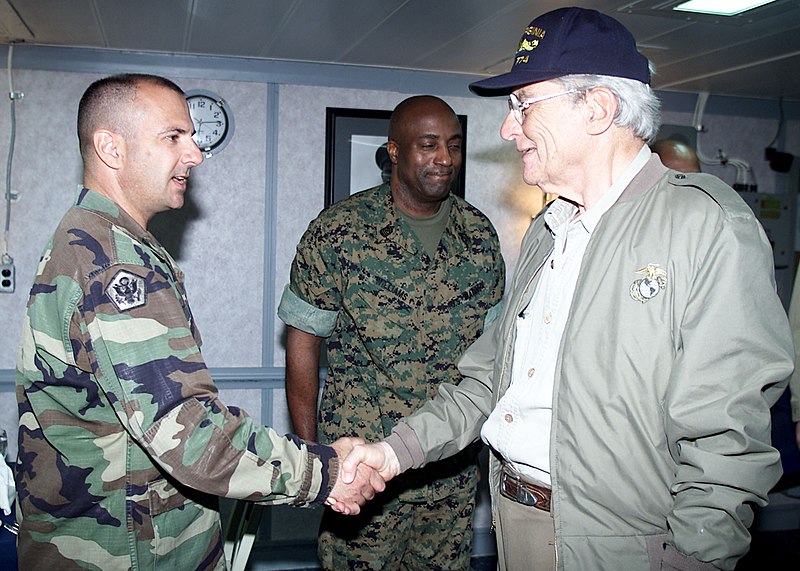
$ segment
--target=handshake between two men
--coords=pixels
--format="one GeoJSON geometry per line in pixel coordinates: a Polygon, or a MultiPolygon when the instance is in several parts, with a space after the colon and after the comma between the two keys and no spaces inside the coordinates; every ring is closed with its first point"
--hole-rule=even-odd
{"type": "Polygon", "coordinates": [[[334,511],[347,515],[357,515],[361,507],[377,493],[383,491],[386,483],[400,473],[400,465],[397,456],[389,444],[382,442],[367,444],[362,438],[346,437],[338,440],[331,445],[339,456],[340,466],[338,478],[325,503],[334,511]]]}

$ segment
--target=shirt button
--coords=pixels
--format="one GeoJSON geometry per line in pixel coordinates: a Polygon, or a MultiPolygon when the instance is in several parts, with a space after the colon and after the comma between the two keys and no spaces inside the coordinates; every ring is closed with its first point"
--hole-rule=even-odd
{"type": "Polygon", "coordinates": [[[511,414],[507,414],[504,416],[504,420],[508,423],[512,423],[513,421],[513,417],[511,414]]]}
{"type": "Polygon", "coordinates": [[[554,261],[552,258],[550,261],[550,268],[553,269],[554,269],[554,261]]]}
{"type": "Polygon", "coordinates": [[[527,370],[527,375],[529,378],[533,376],[535,372],[535,368],[531,368],[527,370]]]}
{"type": "Polygon", "coordinates": [[[549,313],[547,313],[544,317],[544,323],[546,324],[550,324],[552,320],[552,315],[549,313]]]}

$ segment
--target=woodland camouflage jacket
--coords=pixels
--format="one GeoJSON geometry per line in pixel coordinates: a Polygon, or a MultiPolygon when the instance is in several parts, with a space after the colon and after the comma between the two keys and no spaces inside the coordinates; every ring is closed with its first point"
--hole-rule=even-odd
{"type": "Polygon", "coordinates": [[[322,503],[333,485],[339,464],[332,449],[281,435],[260,425],[240,409],[223,405],[199,351],[201,342],[186,297],[182,275],[174,261],[152,236],[107,198],[84,188],[75,206],[67,212],[42,256],[30,295],[17,368],[17,394],[20,420],[17,483],[22,520],[18,543],[20,569],[221,569],[225,566],[216,496],[301,506],[322,503]]]}

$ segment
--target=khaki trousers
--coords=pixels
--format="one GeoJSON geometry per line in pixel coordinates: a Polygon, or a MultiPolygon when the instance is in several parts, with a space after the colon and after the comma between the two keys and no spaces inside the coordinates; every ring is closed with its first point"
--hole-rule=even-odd
{"type": "Polygon", "coordinates": [[[554,523],[550,513],[538,509],[532,506],[525,506],[498,494],[496,499],[498,519],[496,523],[496,533],[498,557],[498,571],[556,571],[556,556],[554,535],[554,523]]]}

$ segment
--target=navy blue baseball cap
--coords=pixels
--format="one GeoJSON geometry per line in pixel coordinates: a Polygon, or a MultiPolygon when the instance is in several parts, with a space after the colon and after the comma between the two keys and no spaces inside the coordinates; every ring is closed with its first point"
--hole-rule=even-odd
{"type": "Polygon", "coordinates": [[[649,61],[637,49],[634,37],[622,24],[613,18],[594,10],[575,7],[568,7],[554,10],[538,17],[525,29],[510,72],[475,82],[469,85],[470,90],[480,96],[505,95],[522,86],[572,74],[608,75],[636,80],[650,84],[649,61]]]}

